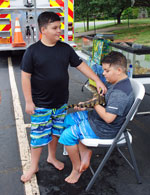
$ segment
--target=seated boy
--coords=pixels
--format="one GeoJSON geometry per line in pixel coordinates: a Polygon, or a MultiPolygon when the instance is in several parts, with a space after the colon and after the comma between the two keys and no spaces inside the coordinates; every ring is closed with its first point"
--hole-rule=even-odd
{"type": "Polygon", "coordinates": [[[71,183],[76,183],[79,179],[83,171],[87,169],[90,163],[90,159],[93,152],[79,141],[85,138],[105,139],[111,139],[115,137],[125,119],[125,117],[133,103],[134,99],[134,96],[131,84],[126,74],[127,68],[127,62],[125,57],[122,53],[113,51],[103,58],[102,62],[103,70],[104,70],[103,74],[105,77],[107,82],[111,84],[108,88],[108,90],[105,96],[106,105],[104,108],[100,105],[95,105],[93,110],[89,111],[82,110],[82,111],[69,114],[66,116],[64,124],[66,128],[60,137],[59,140],[60,143],[64,144],[72,163],[72,171],[70,175],[65,179],[66,182],[71,183]]]}

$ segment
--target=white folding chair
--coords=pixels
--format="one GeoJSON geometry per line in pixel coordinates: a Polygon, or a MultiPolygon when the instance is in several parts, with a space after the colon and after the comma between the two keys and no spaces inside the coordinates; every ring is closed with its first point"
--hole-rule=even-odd
{"type": "Polygon", "coordinates": [[[91,167],[90,168],[93,175],[89,183],[86,188],[86,191],[89,191],[94,183],[96,179],[102,170],[105,164],[109,158],[115,147],[117,147],[118,150],[123,157],[129,165],[135,172],[138,183],[141,183],[141,180],[134,155],[131,144],[132,142],[132,138],[131,134],[127,131],[127,128],[126,128],[129,122],[129,121],[133,120],[133,118],[138,109],[139,106],[143,98],[145,93],[145,89],[143,85],[137,81],[133,79],[130,79],[133,90],[135,95],[135,99],[133,104],[127,115],[125,120],[122,126],[114,139],[84,139],[80,141],[85,145],[89,147],[108,147],[108,149],[103,159],[96,170],[96,172],[95,173],[91,167]],[[119,147],[125,145],[127,145],[128,150],[132,161],[132,163],[128,161],[128,160],[120,149],[119,147]]]}

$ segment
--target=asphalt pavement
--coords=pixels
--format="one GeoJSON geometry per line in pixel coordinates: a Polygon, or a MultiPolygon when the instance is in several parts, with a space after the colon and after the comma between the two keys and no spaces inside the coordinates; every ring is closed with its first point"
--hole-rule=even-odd
{"type": "MultiPolygon", "coordinates": [[[[79,180],[76,184],[69,184],[64,181],[65,177],[67,177],[71,170],[71,163],[68,157],[63,155],[63,146],[59,144],[57,152],[57,158],[65,163],[65,168],[60,172],[46,162],[47,156],[47,148],[45,145],[40,159],[39,168],[39,172],[36,174],[40,192],[41,195],[150,195],[150,119],[150,115],[136,115],[133,121],[128,126],[133,137],[133,148],[137,162],[138,167],[142,178],[142,184],[137,184],[136,178],[134,172],[122,158],[115,149],[113,153],[91,190],[87,193],[85,189],[91,177],[91,173],[89,169],[85,172],[84,172],[79,180]]],[[[0,57],[0,89],[2,93],[2,102],[0,106],[0,195],[25,195],[25,190],[24,185],[20,181],[20,177],[22,173],[22,169],[18,144],[15,119],[8,70],[8,64],[7,59],[8,55],[2,55],[0,57]]],[[[69,68],[70,80],[69,90],[70,89],[69,103],[76,103],[80,101],[84,101],[91,97],[91,92],[86,89],[85,87],[83,93],[81,89],[86,80],[84,76],[74,68],[69,68]]],[[[20,75],[20,63],[22,55],[21,54],[16,56],[12,56],[13,67],[20,100],[25,124],[30,124],[30,118],[24,111],[25,104],[21,88],[20,75]]],[[[101,160],[105,153],[106,149],[92,149],[93,151],[91,162],[92,167],[96,168],[101,160]]],[[[139,111],[150,111],[150,97],[146,95],[140,106],[139,111]]],[[[150,86],[149,84],[145,86],[147,92],[150,92],[150,86]]],[[[29,128],[27,128],[28,139],[29,141],[29,128]]],[[[128,155],[125,147],[124,152],[128,155]]],[[[74,110],[70,110],[71,113],[74,110]]]]}

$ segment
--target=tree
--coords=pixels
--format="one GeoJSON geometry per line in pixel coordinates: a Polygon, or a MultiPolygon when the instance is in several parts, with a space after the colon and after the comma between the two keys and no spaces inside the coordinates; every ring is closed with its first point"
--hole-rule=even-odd
{"type": "Polygon", "coordinates": [[[121,15],[123,11],[129,7],[131,7],[131,0],[117,0],[119,1],[113,0],[99,0],[99,3],[102,8],[103,6],[104,13],[108,14],[109,17],[113,17],[112,16],[116,18],[117,19],[117,23],[120,24],[121,22],[121,15]]]}
{"type": "Polygon", "coordinates": [[[107,16],[107,18],[112,16],[117,19],[117,23],[120,24],[121,22],[121,15],[123,11],[129,7],[131,7],[131,0],[117,0],[119,1],[113,0],[81,0],[75,0],[75,12],[77,16],[78,14],[78,18],[83,20],[83,18],[86,18],[87,24],[87,31],[89,28],[89,20],[93,15],[98,16],[100,15],[100,13],[107,16]]]}
{"type": "Polygon", "coordinates": [[[99,0],[75,0],[75,14],[76,20],[86,20],[87,24],[87,30],[89,30],[89,24],[90,18],[91,18],[98,13],[99,9],[97,6],[98,6],[98,4],[99,0]]]}
{"type": "Polygon", "coordinates": [[[135,7],[137,8],[128,7],[130,8],[127,8],[127,9],[123,11],[121,18],[124,19],[130,18],[131,19],[136,19],[138,16],[139,12],[139,8],[135,7]]]}

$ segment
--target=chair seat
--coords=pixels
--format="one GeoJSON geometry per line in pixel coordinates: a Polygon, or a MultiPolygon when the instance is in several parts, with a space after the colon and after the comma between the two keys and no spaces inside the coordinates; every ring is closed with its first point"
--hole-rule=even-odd
{"type": "MultiPolygon", "coordinates": [[[[112,139],[83,139],[81,140],[82,144],[83,144],[90,147],[97,147],[101,145],[104,146],[108,146],[112,144],[114,140],[114,138],[112,139]]],[[[123,133],[120,138],[121,139],[117,144],[117,145],[121,145],[126,143],[126,141],[124,137],[124,133],[123,133]]],[[[132,135],[128,132],[127,132],[129,137],[130,143],[132,143],[132,135]]]]}

